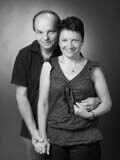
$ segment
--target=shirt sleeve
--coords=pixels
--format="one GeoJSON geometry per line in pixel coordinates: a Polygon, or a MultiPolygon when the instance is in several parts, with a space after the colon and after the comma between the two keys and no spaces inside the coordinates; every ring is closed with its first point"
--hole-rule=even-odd
{"type": "Polygon", "coordinates": [[[96,68],[101,68],[101,63],[99,62],[91,61],[91,63],[89,67],[89,68],[91,72],[92,74],[95,69],[96,68]]]}
{"type": "Polygon", "coordinates": [[[24,51],[20,51],[17,56],[14,64],[12,75],[11,79],[11,83],[14,84],[27,87],[28,82],[27,81],[28,77],[27,79],[28,72],[27,69],[28,71],[27,67],[28,69],[28,59],[25,52],[24,51]]]}

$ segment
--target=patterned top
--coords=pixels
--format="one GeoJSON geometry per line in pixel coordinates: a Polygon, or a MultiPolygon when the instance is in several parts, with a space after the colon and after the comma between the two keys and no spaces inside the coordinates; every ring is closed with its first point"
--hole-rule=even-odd
{"type": "Polygon", "coordinates": [[[81,144],[90,143],[101,140],[102,136],[98,128],[97,127],[98,121],[98,117],[93,120],[84,119],[79,116],[74,114],[74,110],[73,105],[74,107],[75,102],[80,102],[80,101],[89,97],[97,97],[93,82],[91,78],[92,71],[95,67],[99,66],[98,63],[88,60],[86,64],[82,70],[71,80],[68,80],[65,76],[61,69],[58,61],[58,57],[51,59],[52,71],[51,69],[50,84],[49,101],[49,105],[47,131],[48,138],[50,139],[50,143],[54,144],[63,145],[61,146],[70,145],[81,144]]]}

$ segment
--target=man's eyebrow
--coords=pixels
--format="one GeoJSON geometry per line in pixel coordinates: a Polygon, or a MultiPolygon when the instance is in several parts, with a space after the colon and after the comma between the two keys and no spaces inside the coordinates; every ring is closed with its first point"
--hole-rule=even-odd
{"type": "Polygon", "coordinates": [[[50,31],[58,31],[55,29],[49,29],[51,30],[47,30],[50,31]]]}
{"type": "Polygon", "coordinates": [[[37,29],[35,30],[38,31],[43,32],[41,30],[37,29]]]}

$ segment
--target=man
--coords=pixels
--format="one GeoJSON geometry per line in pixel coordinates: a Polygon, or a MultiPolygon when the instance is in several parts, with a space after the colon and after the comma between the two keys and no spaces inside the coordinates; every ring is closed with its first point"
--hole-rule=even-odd
{"type": "MultiPolygon", "coordinates": [[[[45,60],[47,60],[52,57],[60,55],[60,52],[57,45],[57,26],[58,26],[60,22],[60,18],[59,17],[55,12],[51,11],[41,11],[34,16],[33,21],[33,29],[35,33],[36,39],[33,43],[26,47],[20,50],[15,62],[12,77],[11,83],[15,84],[16,86],[16,98],[21,115],[23,120],[22,119],[22,123],[21,136],[22,136],[27,148],[28,158],[30,160],[35,160],[40,159],[39,152],[39,143],[43,141],[42,140],[39,135],[38,129],[37,118],[37,107],[39,88],[39,79],[42,65],[45,60]]],[[[98,98],[89,98],[82,102],[89,108],[94,108],[99,102],[98,98]]]]}

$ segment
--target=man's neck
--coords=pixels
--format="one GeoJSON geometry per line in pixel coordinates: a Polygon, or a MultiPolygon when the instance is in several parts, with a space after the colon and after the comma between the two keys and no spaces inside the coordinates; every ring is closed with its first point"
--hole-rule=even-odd
{"type": "Polygon", "coordinates": [[[47,50],[45,50],[41,49],[41,53],[43,57],[43,59],[48,59],[52,56],[53,52],[53,49],[47,50]]]}

